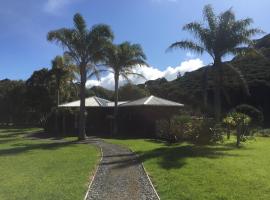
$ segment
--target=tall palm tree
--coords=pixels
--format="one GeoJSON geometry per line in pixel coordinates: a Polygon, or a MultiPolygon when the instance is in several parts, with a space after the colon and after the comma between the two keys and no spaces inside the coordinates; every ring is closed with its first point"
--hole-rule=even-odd
{"type": "Polygon", "coordinates": [[[223,63],[221,59],[230,54],[237,55],[245,53],[253,44],[251,37],[263,31],[255,28],[250,28],[250,26],[253,22],[251,18],[236,20],[234,12],[230,9],[218,15],[215,14],[211,6],[212,5],[206,5],[203,10],[204,24],[197,22],[193,22],[185,25],[182,29],[192,33],[197,41],[187,40],[179,41],[172,44],[168,49],[173,49],[177,48],[190,50],[200,54],[206,52],[212,57],[213,61],[213,66],[215,74],[215,79],[214,100],[215,116],[216,120],[220,120],[221,114],[221,90],[223,79],[223,68],[227,67],[233,71],[239,76],[241,81],[244,82],[245,81],[243,77],[239,71],[231,65],[227,63],[223,63]]]}
{"type": "Polygon", "coordinates": [[[119,81],[119,77],[121,76],[125,79],[129,81],[129,75],[134,75],[143,77],[143,75],[136,73],[131,70],[136,66],[149,66],[146,62],[146,57],[143,51],[143,50],[139,44],[132,44],[128,42],[125,42],[118,45],[111,45],[107,50],[107,54],[105,64],[107,67],[111,69],[111,71],[114,75],[115,84],[114,107],[114,124],[113,133],[116,134],[117,132],[117,125],[118,103],[118,97],[119,81]]]}
{"type": "Polygon", "coordinates": [[[65,48],[67,51],[66,53],[70,56],[79,68],[80,72],[80,111],[79,134],[78,140],[84,140],[86,136],[85,127],[85,123],[86,119],[85,114],[85,86],[87,78],[87,68],[95,71],[97,67],[97,63],[103,60],[105,55],[104,51],[108,43],[110,43],[113,39],[113,34],[109,26],[100,24],[101,25],[94,25],[91,29],[87,29],[86,23],[82,16],[79,13],[75,14],[73,19],[74,23],[74,28],[63,28],[56,30],[50,31],[47,36],[48,41],[53,41],[65,48]]]}

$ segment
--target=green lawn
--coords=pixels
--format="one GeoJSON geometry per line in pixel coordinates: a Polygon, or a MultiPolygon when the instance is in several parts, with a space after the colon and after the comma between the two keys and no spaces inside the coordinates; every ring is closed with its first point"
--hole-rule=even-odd
{"type": "Polygon", "coordinates": [[[128,140],[106,140],[115,143],[127,146],[140,155],[140,157],[156,188],[161,198],[165,200],[242,200],[270,200],[270,138],[257,138],[256,141],[250,141],[239,149],[235,148],[233,144],[228,143],[223,145],[207,146],[195,146],[187,143],[168,146],[165,143],[151,140],[136,139],[128,140]]]}
{"type": "Polygon", "coordinates": [[[35,200],[39,199],[46,200],[81,200],[85,195],[89,181],[89,178],[95,167],[99,158],[99,150],[87,144],[75,144],[75,138],[69,138],[61,143],[54,141],[39,139],[35,139],[25,138],[26,134],[40,130],[35,128],[21,129],[10,129],[0,129],[0,200],[35,200]]]}

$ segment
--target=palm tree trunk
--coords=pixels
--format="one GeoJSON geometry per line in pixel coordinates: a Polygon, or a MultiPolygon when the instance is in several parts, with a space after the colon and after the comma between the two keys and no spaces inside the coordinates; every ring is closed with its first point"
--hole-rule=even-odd
{"type": "Polygon", "coordinates": [[[221,119],[221,95],[222,79],[221,62],[221,58],[219,57],[217,57],[214,62],[215,74],[215,80],[214,97],[214,101],[215,115],[215,119],[216,121],[220,121],[221,119]]]}
{"type": "Polygon", "coordinates": [[[240,131],[238,127],[236,132],[237,136],[237,140],[236,145],[238,147],[240,147],[240,138],[241,140],[240,131]]]}
{"type": "Polygon", "coordinates": [[[59,106],[60,102],[60,89],[58,87],[57,92],[57,106],[59,106]]]}
{"type": "Polygon", "coordinates": [[[118,114],[118,90],[119,80],[119,76],[116,72],[115,74],[115,89],[114,104],[115,104],[114,109],[114,118],[113,133],[114,135],[117,134],[118,130],[117,118],[118,114]]]}
{"type": "Polygon", "coordinates": [[[78,139],[81,140],[85,140],[86,136],[85,123],[86,119],[85,114],[85,93],[86,75],[86,65],[82,64],[81,63],[80,68],[81,81],[80,88],[80,102],[79,125],[79,134],[78,139]]]}
{"type": "Polygon", "coordinates": [[[203,98],[204,106],[204,110],[206,113],[208,106],[208,91],[207,93],[208,87],[208,69],[209,68],[205,67],[203,81],[203,98]]]}

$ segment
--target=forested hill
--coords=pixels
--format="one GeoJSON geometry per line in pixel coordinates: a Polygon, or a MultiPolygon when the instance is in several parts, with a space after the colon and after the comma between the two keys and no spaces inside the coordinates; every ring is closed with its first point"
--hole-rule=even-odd
{"type": "MultiPolygon", "coordinates": [[[[264,57],[255,53],[250,53],[243,57],[237,57],[228,63],[230,63],[241,72],[247,82],[250,94],[246,93],[242,83],[237,75],[228,68],[224,68],[224,83],[222,103],[225,112],[239,104],[248,103],[258,108],[264,112],[266,122],[270,122],[270,35],[266,35],[266,36],[256,41],[256,49],[266,57],[264,57]]],[[[153,94],[173,100],[181,102],[188,105],[192,105],[194,107],[201,107],[203,104],[204,89],[207,84],[208,99],[210,110],[213,103],[213,71],[211,67],[205,67],[195,71],[187,73],[183,76],[176,79],[168,83],[165,79],[159,79],[155,81],[149,81],[139,87],[146,87],[153,94]],[[208,69],[208,83],[205,82],[205,70],[208,69]]]]}
{"type": "MultiPolygon", "coordinates": [[[[270,123],[270,35],[266,35],[266,36],[256,41],[256,49],[266,55],[263,57],[254,53],[250,53],[243,57],[235,57],[230,63],[241,72],[248,85],[250,94],[248,94],[244,88],[242,83],[237,75],[228,68],[224,68],[224,83],[222,103],[224,113],[239,104],[251,104],[264,112],[266,123],[270,123]]],[[[144,84],[141,84],[137,86],[129,87],[129,91],[139,87],[141,90],[138,94],[138,89],[136,89],[137,95],[139,97],[150,93],[154,95],[166,98],[186,104],[196,108],[201,109],[203,105],[204,89],[207,85],[208,102],[209,110],[211,110],[213,103],[213,72],[212,68],[207,66],[195,71],[187,73],[183,76],[169,82],[165,78],[149,81],[144,84]],[[208,72],[208,82],[205,81],[205,72],[206,68],[208,72]]]]}

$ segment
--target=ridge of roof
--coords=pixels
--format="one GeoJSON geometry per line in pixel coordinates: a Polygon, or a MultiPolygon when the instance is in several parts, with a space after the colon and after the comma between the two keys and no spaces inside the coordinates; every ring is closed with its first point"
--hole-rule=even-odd
{"type": "MultiPolygon", "coordinates": [[[[180,107],[184,106],[183,104],[165,99],[157,97],[153,95],[147,97],[145,97],[131,101],[123,101],[118,102],[119,107],[134,106],[165,106],[180,107]]],[[[112,107],[114,106],[114,102],[96,96],[92,96],[85,99],[86,101],[86,107],[112,107]]],[[[80,100],[79,100],[71,102],[62,104],[57,107],[79,107],[80,105],[80,100]]]]}
{"type": "Polygon", "coordinates": [[[151,102],[151,99],[155,96],[152,95],[150,96],[149,96],[143,104],[146,105],[147,105],[150,100],[151,102]]]}

